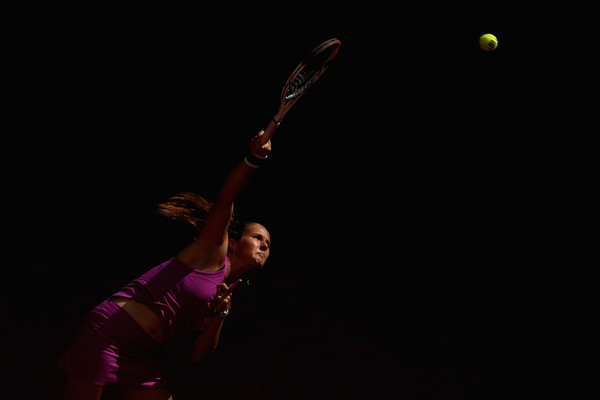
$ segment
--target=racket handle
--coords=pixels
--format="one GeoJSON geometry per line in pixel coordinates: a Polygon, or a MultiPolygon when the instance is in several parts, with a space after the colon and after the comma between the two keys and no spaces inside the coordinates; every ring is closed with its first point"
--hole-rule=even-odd
{"type": "Polygon", "coordinates": [[[262,144],[266,144],[270,139],[280,124],[280,122],[275,122],[275,120],[271,120],[270,122],[264,131],[264,133],[260,138],[260,143],[262,144]]]}

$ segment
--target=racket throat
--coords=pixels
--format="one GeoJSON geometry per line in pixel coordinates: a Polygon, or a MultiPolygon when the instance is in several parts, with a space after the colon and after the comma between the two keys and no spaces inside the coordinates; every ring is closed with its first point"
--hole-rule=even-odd
{"type": "Polygon", "coordinates": [[[270,139],[277,129],[281,123],[281,119],[280,118],[279,122],[274,119],[279,115],[276,115],[269,123],[265,130],[264,129],[264,133],[260,138],[260,143],[262,144],[266,144],[270,139]]]}

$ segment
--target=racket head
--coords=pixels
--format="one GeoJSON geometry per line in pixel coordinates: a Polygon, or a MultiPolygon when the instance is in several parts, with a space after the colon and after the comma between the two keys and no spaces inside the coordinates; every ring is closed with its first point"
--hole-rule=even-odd
{"type": "Polygon", "coordinates": [[[277,119],[281,120],[294,103],[315,83],[330,65],[331,61],[335,58],[339,51],[341,44],[340,40],[336,38],[332,38],[322,43],[314,49],[305,57],[291,74],[283,88],[281,95],[281,102],[282,106],[277,119]]]}

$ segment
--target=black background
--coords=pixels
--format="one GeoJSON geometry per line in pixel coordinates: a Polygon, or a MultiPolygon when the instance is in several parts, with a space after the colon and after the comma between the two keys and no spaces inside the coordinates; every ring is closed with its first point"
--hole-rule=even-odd
{"type": "Polygon", "coordinates": [[[15,11],[8,68],[9,101],[4,139],[5,212],[9,239],[2,295],[5,352],[0,390],[3,398],[60,398],[64,376],[54,366],[89,310],[130,280],[175,253],[182,243],[153,214],[156,204],[181,191],[193,191],[212,198],[251,138],[276,112],[281,86],[302,56],[327,38],[339,37],[343,47],[330,69],[289,113],[274,138],[270,164],[260,170],[235,205],[240,218],[261,220],[273,234],[272,258],[251,287],[239,289],[217,352],[200,368],[206,398],[288,399],[313,398],[578,398],[588,391],[591,282],[585,253],[592,241],[586,237],[588,189],[579,173],[588,161],[573,150],[586,139],[573,134],[579,121],[570,110],[572,73],[559,67],[570,47],[553,39],[554,21],[540,11],[497,5],[493,10],[451,5],[371,5],[297,5],[293,7],[226,6],[33,9],[15,11]],[[499,38],[498,50],[487,53],[478,48],[479,35],[490,32],[499,38]]]}

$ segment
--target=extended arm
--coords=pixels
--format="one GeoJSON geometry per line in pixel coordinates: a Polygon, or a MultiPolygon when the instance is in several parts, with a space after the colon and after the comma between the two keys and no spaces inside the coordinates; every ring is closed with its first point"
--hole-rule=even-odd
{"type": "MultiPolygon", "coordinates": [[[[231,172],[221,188],[196,240],[185,248],[178,254],[178,258],[191,267],[205,269],[217,269],[223,266],[227,255],[228,237],[227,231],[233,213],[234,201],[246,186],[256,170],[245,161],[241,161],[231,172]]],[[[250,142],[250,150],[255,156],[263,158],[271,152],[271,142],[262,144],[260,138],[264,131],[260,131],[250,142]]]]}

